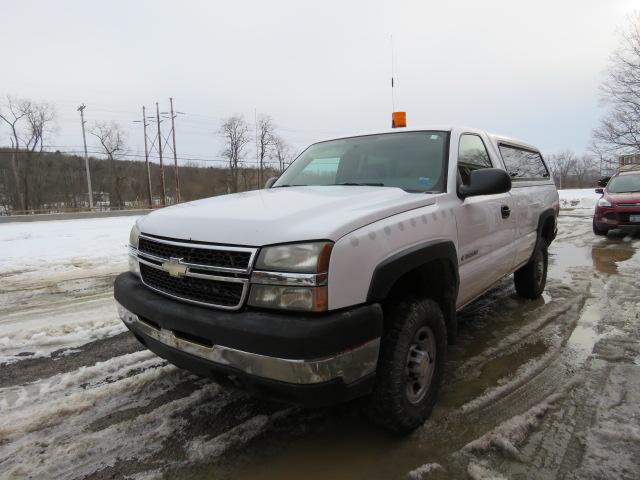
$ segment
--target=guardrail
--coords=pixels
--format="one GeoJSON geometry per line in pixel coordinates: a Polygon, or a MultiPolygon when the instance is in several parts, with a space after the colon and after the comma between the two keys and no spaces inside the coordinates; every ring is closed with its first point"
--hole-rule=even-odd
{"type": "Polygon", "coordinates": [[[78,209],[70,211],[39,213],[0,215],[0,223],[45,221],[58,220],[66,220],[92,218],[104,218],[122,216],[126,216],[145,215],[153,210],[148,209],[122,209],[100,210],[78,209]]]}

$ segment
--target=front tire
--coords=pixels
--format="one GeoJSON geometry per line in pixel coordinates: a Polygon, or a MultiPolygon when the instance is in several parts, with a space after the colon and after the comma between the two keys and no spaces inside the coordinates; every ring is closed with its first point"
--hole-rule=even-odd
{"type": "Polygon", "coordinates": [[[366,414],[372,422],[389,430],[399,433],[407,433],[422,425],[429,416],[436,402],[438,392],[442,379],[447,343],[444,316],[438,304],[434,300],[418,297],[408,297],[384,310],[389,320],[387,329],[382,340],[377,370],[376,385],[365,409],[366,414]]]}
{"type": "Polygon", "coordinates": [[[516,290],[519,296],[529,299],[535,299],[539,297],[545,289],[548,265],[548,248],[545,240],[540,238],[535,251],[530,261],[524,266],[515,272],[514,277],[514,282],[516,290]]]}
{"type": "Polygon", "coordinates": [[[609,229],[605,228],[599,228],[597,224],[594,216],[593,223],[593,233],[596,235],[602,236],[606,236],[608,233],[609,229]]]}

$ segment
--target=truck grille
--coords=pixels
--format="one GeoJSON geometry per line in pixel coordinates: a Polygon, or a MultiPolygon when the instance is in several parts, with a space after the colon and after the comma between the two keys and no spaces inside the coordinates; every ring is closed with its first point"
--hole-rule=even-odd
{"type": "Polygon", "coordinates": [[[197,245],[191,246],[187,244],[176,245],[175,243],[167,243],[144,237],[139,238],[139,252],[148,254],[165,259],[176,258],[180,258],[186,263],[232,269],[247,270],[251,259],[251,251],[243,251],[227,250],[223,247],[215,248],[204,248],[197,245]]]}
{"type": "Polygon", "coordinates": [[[140,267],[143,282],[148,286],[161,292],[184,300],[216,306],[233,307],[240,305],[243,296],[244,284],[185,276],[179,278],[173,277],[166,272],[142,263],[140,267]]]}
{"type": "Polygon", "coordinates": [[[228,310],[236,310],[242,307],[249,287],[249,278],[254,257],[258,249],[248,247],[224,246],[188,242],[140,235],[138,248],[135,252],[139,262],[142,282],[148,287],[158,292],[183,301],[228,310]]]}

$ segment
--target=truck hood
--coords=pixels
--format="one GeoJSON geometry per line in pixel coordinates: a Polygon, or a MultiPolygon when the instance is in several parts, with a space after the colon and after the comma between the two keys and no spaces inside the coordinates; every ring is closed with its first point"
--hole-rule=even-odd
{"type": "Polygon", "coordinates": [[[409,193],[398,188],[358,186],[308,186],[276,188],[219,196],[176,205],[153,212],[139,220],[138,224],[142,233],[178,239],[225,244],[256,246],[310,240],[337,240],[349,232],[388,216],[435,203],[437,195],[409,193]]]}

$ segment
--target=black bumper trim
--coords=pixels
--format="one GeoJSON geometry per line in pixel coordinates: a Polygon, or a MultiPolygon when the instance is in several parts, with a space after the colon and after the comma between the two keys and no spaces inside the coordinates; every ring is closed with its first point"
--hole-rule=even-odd
{"type": "Polygon", "coordinates": [[[168,330],[173,330],[208,339],[214,344],[263,355],[292,359],[317,359],[334,355],[361,345],[382,335],[382,310],[379,304],[364,305],[345,310],[318,315],[278,313],[246,310],[237,312],[230,312],[192,305],[167,298],[150,290],[132,273],[127,272],[117,276],[114,287],[114,295],[117,301],[130,311],[151,321],[168,330]]]}

